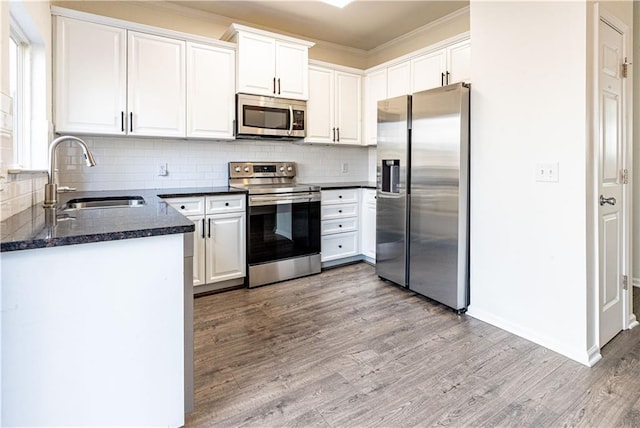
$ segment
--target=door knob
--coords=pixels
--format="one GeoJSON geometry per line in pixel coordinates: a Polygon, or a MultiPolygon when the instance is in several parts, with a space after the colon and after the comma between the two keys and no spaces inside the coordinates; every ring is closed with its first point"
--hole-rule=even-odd
{"type": "Polygon", "coordinates": [[[604,206],[602,205],[607,204],[614,206],[616,204],[616,200],[615,197],[612,197],[606,198],[602,195],[600,195],[599,202],[600,206],[604,206]]]}

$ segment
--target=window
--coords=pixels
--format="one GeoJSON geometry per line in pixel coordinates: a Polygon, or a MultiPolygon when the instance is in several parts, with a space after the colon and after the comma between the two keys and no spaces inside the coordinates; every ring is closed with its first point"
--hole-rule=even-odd
{"type": "Polygon", "coordinates": [[[17,24],[12,20],[9,40],[10,88],[10,95],[13,100],[13,162],[16,167],[22,168],[31,167],[30,131],[31,121],[30,107],[31,90],[30,44],[17,24]]]}

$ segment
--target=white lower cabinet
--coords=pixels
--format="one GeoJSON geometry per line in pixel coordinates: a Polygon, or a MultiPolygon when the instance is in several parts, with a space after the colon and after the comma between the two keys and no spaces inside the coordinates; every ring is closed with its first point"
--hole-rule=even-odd
{"type": "Polygon", "coordinates": [[[375,263],[376,253],[376,190],[372,189],[361,189],[361,194],[362,198],[361,203],[360,224],[361,252],[367,261],[375,263]]]}
{"type": "Polygon", "coordinates": [[[327,262],[352,257],[359,255],[359,234],[358,230],[359,202],[359,189],[337,189],[335,190],[324,190],[320,193],[322,197],[321,208],[321,262],[327,262]]]}
{"type": "Polygon", "coordinates": [[[241,279],[246,276],[246,219],[245,204],[246,196],[242,195],[234,195],[176,198],[164,199],[167,203],[185,215],[195,223],[194,249],[193,284],[197,287],[207,286],[207,291],[239,284],[241,279]],[[237,280],[233,284],[228,281],[237,280]]]}

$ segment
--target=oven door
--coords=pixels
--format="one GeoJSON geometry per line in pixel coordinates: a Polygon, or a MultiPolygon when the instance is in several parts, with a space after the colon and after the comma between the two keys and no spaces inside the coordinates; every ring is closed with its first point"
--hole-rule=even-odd
{"type": "Polygon", "coordinates": [[[306,103],[298,100],[276,99],[267,97],[244,94],[237,94],[237,121],[238,127],[237,132],[238,136],[251,136],[305,138],[305,125],[306,103]]]}
{"type": "Polygon", "coordinates": [[[320,253],[320,197],[318,193],[268,195],[249,195],[249,225],[248,265],[254,265],[320,253]]]}

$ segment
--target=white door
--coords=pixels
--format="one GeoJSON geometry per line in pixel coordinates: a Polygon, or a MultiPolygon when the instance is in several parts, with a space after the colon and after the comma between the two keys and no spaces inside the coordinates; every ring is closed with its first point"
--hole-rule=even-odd
{"type": "Polygon", "coordinates": [[[471,82],[471,42],[468,40],[456,44],[448,48],[448,61],[447,70],[448,74],[446,76],[447,80],[447,84],[451,84],[461,82],[471,82]]]}
{"type": "Polygon", "coordinates": [[[128,32],[128,65],[129,69],[128,90],[129,122],[128,126],[130,135],[165,136],[186,137],[186,89],[185,42],[169,38],[134,32],[128,32]]]}
{"type": "Polygon", "coordinates": [[[623,78],[621,74],[624,57],[624,35],[604,21],[600,19],[598,31],[599,39],[598,54],[599,142],[598,146],[599,212],[598,210],[599,226],[599,342],[601,347],[609,341],[625,327],[624,317],[623,278],[625,274],[625,226],[624,193],[622,175],[625,159],[625,143],[624,120],[625,104],[623,78]]]}
{"type": "Polygon", "coordinates": [[[275,40],[271,38],[249,33],[240,32],[238,36],[238,49],[237,92],[270,96],[274,96],[276,91],[275,60],[275,40]]]}
{"type": "Polygon", "coordinates": [[[233,50],[188,42],[186,46],[187,54],[187,137],[226,139],[234,139],[233,123],[235,116],[235,54],[233,50]]]}
{"type": "Polygon", "coordinates": [[[245,249],[246,245],[245,230],[245,212],[240,213],[218,214],[206,218],[206,268],[207,284],[246,276],[246,262],[245,249]]]}
{"type": "Polygon", "coordinates": [[[205,223],[205,218],[202,214],[198,216],[188,216],[187,218],[193,222],[195,226],[194,237],[193,271],[193,285],[196,286],[205,284],[205,235],[206,230],[205,223]]]}
{"type": "Polygon", "coordinates": [[[126,92],[126,30],[62,17],[56,17],[55,90],[55,132],[69,132],[107,134],[125,134],[126,92]]]}
{"type": "Polygon", "coordinates": [[[275,44],[276,78],[276,96],[286,98],[308,100],[308,49],[306,46],[278,41],[275,44]]]}
{"type": "Polygon", "coordinates": [[[336,118],[335,122],[336,130],[336,142],[343,144],[360,144],[361,140],[360,136],[361,126],[360,120],[361,116],[360,105],[361,107],[361,77],[358,75],[338,71],[335,73],[336,97],[336,118]]]}
{"type": "Polygon", "coordinates": [[[413,75],[412,80],[412,93],[418,92],[439,87],[444,85],[446,65],[446,50],[442,49],[437,51],[428,53],[420,56],[412,60],[413,75]]]}
{"type": "Polygon", "coordinates": [[[384,67],[383,69],[367,74],[365,78],[365,123],[366,145],[377,145],[377,105],[378,101],[383,100],[387,98],[387,71],[384,67]]]}
{"type": "Polygon", "coordinates": [[[307,103],[307,131],[306,142],[321,143],[331,143],[335,142],[334,130],[334,71],[322,67],[309,66],[309,99],[307,103]]]}
{"type": "Polygon", "coordinates": [[[404,95],[408,95],[412,93],[411,88],[411,61],[405,61],[405,62],[392,66],[387,69],[388,82],[387,87],[387,94],[388,98],[404,95]]]}

